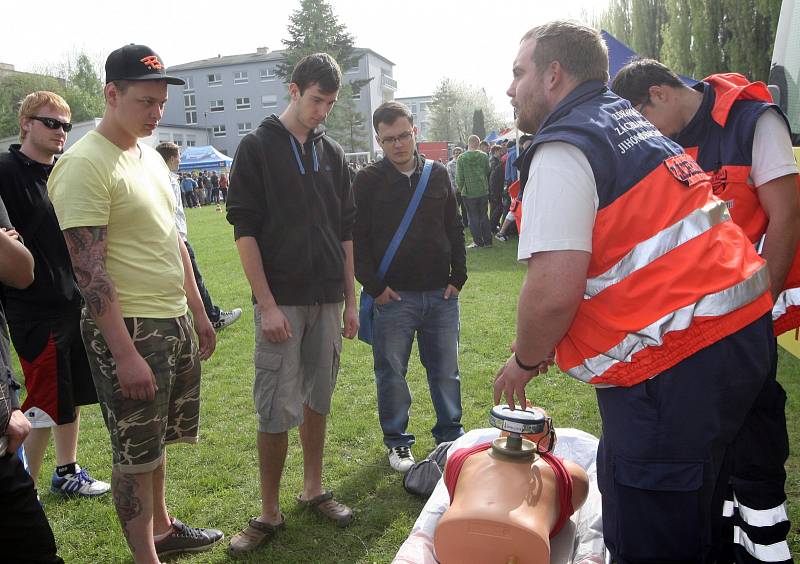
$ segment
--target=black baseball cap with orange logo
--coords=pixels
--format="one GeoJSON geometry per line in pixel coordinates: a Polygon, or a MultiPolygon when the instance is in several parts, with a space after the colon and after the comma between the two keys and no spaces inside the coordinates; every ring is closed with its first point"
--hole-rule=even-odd
{"type": "Polygon", "coordinates": [[[143,45],[129,44],[113,51],[108,57],[105,64],[106,84],[118,80],[129,80],[133,81],[150,80],[165,80],[168,84],[181,85],[186,84],[182,78],[166,75],[166,70],[160,58],[152,49],[143,45]]]}

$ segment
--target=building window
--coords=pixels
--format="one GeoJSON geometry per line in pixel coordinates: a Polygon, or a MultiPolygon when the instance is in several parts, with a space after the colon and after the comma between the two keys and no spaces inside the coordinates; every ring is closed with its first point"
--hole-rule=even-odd
{"type": "Polygon", "coordinates": [[[239,136],[243,136],[247,134],[251,131],[252,131],[252,123],[250,122],[246,122],[242,123],[238,123],[238,134],[239,136]]]}
{"type": "Polygon", "coordinates": [[[218,86],[222,85],[222,78],[220,73],[213,73],[207,75],[208,82],[208,86],[212,87],[213,86],[218,86]]]}
{"type": "Polygon", "coordinates": [[[260,80],[264,81],[274,79],[276,76],[275,65],[271,65],[260,69],[260,80]]]}
{"type": "Polygon", "coordinates": [[[360,100],[361,98],[361,89],[359,88],[358,90],[354,90],[352,94],[352,99],[355,100],[360,100]]]}
{"type": "Polygon", "coordinates": [[[225,137],[226,135],[226,126],[224,125],[215,125],[212,129],[212,133],[214,137],[225,137]]]}
{"type": "Polygon", "coordinates": [[[185,114],[186,124],[188,125],[192,125],[197,124],[197,112],[195,111],[186,111],[185,114]]]}
{"type": "Polygon", "coordinates": [[[249,97],[237,97],[236,100],[236,110],[247,110],[251,108],[251,103],[249,97]]]}
{"type": "Polygon", "coordinates": [[[248,71],[234,71],[234,84],[241,84],[248,83],[248,71]]]}
{"type": "Polygon", "coordinates": [[[192,147],[196,146],[196,136],[187,134],[186,139],[186,146],[188,147],[192,147]]]}
{"type": "Polygon", "coordinates": [[[211,100],[210,102],[209,111],[212,112],[220,112],[224,111],[224,101],[222,100],[211,100]]]}
{"type": "Polygon", "coordinates": [[[183,134],[174,134],[173,137],[173,142],[181,148],[184,144],[184,138],[183,134]]]}
{"type": "Polygon", "coordinates": [[[185,110],[196,110],[196,94],[184,94],[184,100],[185,110]]]}
{"type": "Polygon", "coordinates": [[[351,67],[346,70],[346,74],[354,74],[359,72],[359,64],[357,61],[354,66],[351,67]]]}
{"type": "Polygon", "coordinates": [[[277,95],[262,95],[262,107],[267,108],[277,107],[277,95]]]}
{"type": "Polygon", "coordinates": [[[160,133],[159,136],[159,143],[162,143],[171,142],[170,134],[166,133],[160,133]]]}
{"type": "Polygon", "coordinates": [[[185,82],[184,87],[184,92],[193,92],[194,90],[193,77],[191,76],[183,76],[185,77],[181,77],[184,81],[185,82]]]}

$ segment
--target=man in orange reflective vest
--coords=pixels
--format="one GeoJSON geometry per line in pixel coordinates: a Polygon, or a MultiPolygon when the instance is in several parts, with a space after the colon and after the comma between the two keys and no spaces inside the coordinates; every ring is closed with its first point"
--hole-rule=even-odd
{"type": "MultiPolygon", "coordinates": [[[[770,271],[772,295],[776,302],[772,314],[776,335],[800,326],[800,254],[797,247],[800,234],[800,199],[798,195],[798,170],[792,151],[788,123],[763,83],[749,81],[740,74],[721,74],[709,76],[692,88],[688,87],[666,66],[650,58],[628,63],[615,77],[612,89],[630,102],[663,133],[682,145],[711,176],[715,195],[725,201],[733,219],[760,249],[770,271]]],[[[722,560],[730,562],[783,561],[788,553],[786,536],[790,528],[786,508],[784,464],[788,455],[788,437],[784,412],[786,393],[775,379],[777,368],[776,354],[769,379],[770,393],[763,395],[757,407],[759,411],[758,424],[749,428],[739,441],[725,506],[727,546],[722,560]]]]}
{"type": "Polygon", "coordinates": [[[730,450],[741,429],[750,425],[752,407],[766,384],[774,351],[767,265],[730,217],[724,202],[713,197],[708,176],[681,147],[662,135],[626,101],[608,91],[607,47],[596,30],[570,22],[554,22],[531,29],[523,38],[513,68],[514,78],[508,90],[520,130],[537,132],[532,144],[518,162],[524,189],[522,230],[517,257],[529,266],[520,296],[514,353],[495,376],[495,402],[504,394],[510,404],[525,404],[525,385],[554,359],[563,372],[595,386],[604,429],[598,456],[598,481],[603,498],[604,541],[617,562],[712,562],[718,557],[724,486],[728,479],[730,450]]]}

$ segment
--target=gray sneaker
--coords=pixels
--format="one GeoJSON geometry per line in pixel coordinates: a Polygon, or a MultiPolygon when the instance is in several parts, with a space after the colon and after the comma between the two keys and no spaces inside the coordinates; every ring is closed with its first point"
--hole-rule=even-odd
{"type": "Polygon", "coordinates": [[[213,326],[216,332],[222,331],[223,329],[237,321],[242,315],[242,308],[235,308],[230,311],[221,311],[218,320],[212,323],[213,326]]]}
{"type": "Polygon", "coordinates": [[[184,553],[196,553],[206,551],[212,549],[214,545],[224,539],[224,534],[221,530],[189,527],[177,519],[173,519],[172,528],[168,536],[161,540],[154,543],[157,554],[159,558],[173,554],[184,553]]]}

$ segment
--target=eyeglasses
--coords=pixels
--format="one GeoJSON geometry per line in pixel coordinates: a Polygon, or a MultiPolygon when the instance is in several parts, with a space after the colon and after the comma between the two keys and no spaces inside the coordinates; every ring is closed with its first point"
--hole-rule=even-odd
{"type": "Polygon", "coordinates": [[[66,134],[72,129],[73,125],[68,122],[62,122],[53,118],[36,116],[30,116],[30,119],[36,120],[41,122],[48,128],[54,130],[61,128],[66,134]]]}
{"type": "Polygon", "coordinates": [[[649,94],[648,94],[647,98],[637,106],[634,106],[634,108],[637,112],[642,113],[642,111],[646,106],[651,105],[651,98],[649,94]]]}
{"type": "Polygon", "coordinates": [[[407,131],[397,136],[384,137],[381,141],[382,144],[388,145],[392,145],[399,142],[399,143],[404,144],[412,138],[413,134],[411,131],[407,131]]]}

